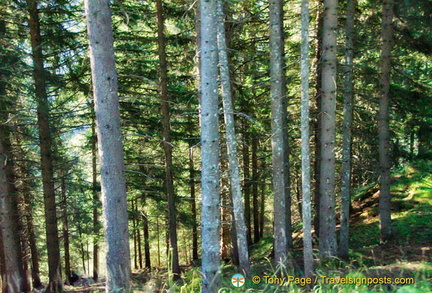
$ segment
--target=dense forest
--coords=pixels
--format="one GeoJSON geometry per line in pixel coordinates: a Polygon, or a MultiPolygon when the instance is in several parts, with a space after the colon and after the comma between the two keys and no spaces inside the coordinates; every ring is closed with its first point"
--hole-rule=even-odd
{"type": "Polygon", "coordinates": [[[0,268],[2,292],[383,292],[432,292],[432,0],[272,0],[268,1],[180,0],[132,1],[0,0],[0,268]]]}

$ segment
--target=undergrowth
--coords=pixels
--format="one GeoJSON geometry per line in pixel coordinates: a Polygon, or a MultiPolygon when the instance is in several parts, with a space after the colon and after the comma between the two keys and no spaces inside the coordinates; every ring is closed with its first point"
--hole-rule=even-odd
{"type": "MultiPolygon", "coordinates": [[[[353,202],[358,201],[359,212],[351,217],[350,262],[337,259],[323,263],[316,263],[315,274],[308,288],[302,272],[302,249],[294,250],[290,263],[291,267],[274,266],[270,260],[272,251],[272,237],[264,238],[251,247],[252,275],[245,280],[243,287],[237,288],[231,283],[231,277],[241,271],[229,263],[221,268],[221,287],[219,292],[314,292],[318,293],[345,292],[386,292],[409,293],[432,292],[432,264],[431,260],[432,218],[432,162],[418,161],[399,170],[393,174],[392,193],[392,218],[395,237],[389,243],[379,244],[379,222],[377,210],[379,196],[376,196],[376,184],[371,184],[354,192],[353,202]],[[395,284],[398,280],[407,284],[395,284]],[[367,205],[362,205],[365,201],[369,201],[367,205]],[[251,280],[255,276],[255,283],[251,280]]],[[[165,283],[164,288],[170,292],[192,293],[201,292],[201,273],[198,267],[193,267],[183,273],[180,281],[165,283]]],[[[297,248],[302,243],[296,243],[297,248]]],[[[314,257],[318,261],[318,254],[314,257]]]]}

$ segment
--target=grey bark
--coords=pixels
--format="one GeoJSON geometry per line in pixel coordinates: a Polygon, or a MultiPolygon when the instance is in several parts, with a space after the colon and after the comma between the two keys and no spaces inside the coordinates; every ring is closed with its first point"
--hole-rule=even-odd
{"type": "Polygon", "coordinates": [[[122,143],[122,137],[120,127],[120,118],[117,81],[114,53],[111,14],[108,0],[85,0],[85,6],[90,52],[90,59],[92,75],[96,117],[101,178],[104,233],[107,246],[106,256],[107,278],[106,292],[130,292],[130,277],[131,271],[126,190],[122,143]]]}
{"type": "Polygon", "coordinates": [[[202,178],[201,176],[202,192],[202,293],[217,292],[220,285],[220,218],[219,205],[220,201],[219,172],[219,149],[218,118],[218,62],[217,39],[217,5],[216,1],[210,1],[200,0],[201,16],[201,116],[202,178]]]}
{"type": "Polygon", "coordinates": [[[351,154],[352,132],[353,98],[353,71],[354,65],[353,61],[354,55],[354,17],[356,4],[356,0],[347,0],[346,17],[346,36],[345,59],[344,101],[344,112],[342,134],[342,160],[341,183],[341,207],[340,228],[339,257],[346,259],[349,257],[349,218],[351,187],[351,154]]]}
{"type": "Polygon", "coordinates": [[[310,137],[309,120],[310,116],[309,111],[309,75],[310,71],[309,58],[309,22],[310,18],[309,11],[309,0],[302,0],[301,5],[301,84],[302,88],[301,107],[301,147],[302,169],[302,207],[303,229],[303,246],[304,266],[305,276],[309,278],[313,277],[313,258],[312,235],[312,224],[311,201],[311,181],[310,150],[310,137]]]}
{"type": "Polygon", "coordinates": [[[337,12],[338,0],[324,0],[323,26],[322,47],[322,71],[321,96],[322,100],[321,107],[321,153],[320,176],[320,229],[319,234],[320,242],[319,247],[321,259],[322,258],[335,256],[337,251],[335,211],[335,145],[336,123],[336,66],[337,60],[336,56],[337,24],[337,12]]]}
{"type": "Polygon", "coordinates": [[[289,177],[287,130],[287,105],[284,54],[283,19],[283,0],[270,0],[270,62],[271,108],[272,148],[273,180],[274,208],[274,263],[285,262],[288,256],[288,248],[292,241],[290,220],[289,177]]]}
{"type": "Polygon", "coordinates": [[[225,35],[224,14],[222,4],[222,0],[217,0],[218,20],[217,26],[218,38],[219,66],[222,91],[222,96],[225,127],[226,127],[226,139],[228,156],[230,185],[234,211],[234,220],[239,258],[240,267],[246,275],[250,275],[250,266],[247,239],[247,233],[244,214],[244,208],[242,198],[237,145],[237,141],[235,129],[234,110],[232,100],[232,96],[226,39],[225,35]]]}
{"type": "Polygon", "coordinates": [[[390,202],[391,198],[390,189],[390,131],[389,123],[390,117],[389,113],[390,107],[390,81],[391,59],[391,53],[393,41],[393,8],[394,4],[393,0],[386,0],[383,2],[382,15],[382,30],[381,35],[382,43],[380,65],[381,72],[380,75],[380,87],[379,110],[379,127],[378,131],[379,141],[379,161],[380,183],[379,214],[380,212],[380,226],[381,242],[387,241],[392,235],[390,202]]]}

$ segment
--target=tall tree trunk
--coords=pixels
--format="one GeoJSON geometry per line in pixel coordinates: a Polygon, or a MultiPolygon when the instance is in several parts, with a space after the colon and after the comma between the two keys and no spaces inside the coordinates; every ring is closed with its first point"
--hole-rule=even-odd
{"type": "Polygon", "coordinates": [[[180,271],[177,238],[177,225],[176,218],[175,195],[173,179],[172,145],[171,141],[170,132],[171,132],[170,125],[169,98],[167,80],[167,66],[165,44],[164,21],[163,15],[162,0],[156,0],[158,30],[158,49],[160,73],[160,92],[162,115],[163,139],[163,145],[165,156],[165,181],[168,203],[168,210],[169,232],[170,246],[172,257],[171,269],[175,279],[180,278],[180,271]]]}
{"type": "Polygon", "coordinates": [[[136,214],[135,214],[137,226],[138,229],[136,230],[137,232],[137,236],[136,234],[137,240],[137,246],[139,270],[143,268],[143,260],[142,249],[141,232],[139,228],[140,228],[140,220],[138,208],[138,199],[135,199],[136,214]]]}
{"type": "MultiPolygon", "coordinates": [[[[23,194],[24,208],[24,223],[26,231],[27,231],[28,243],[30,249],[31,261],[31,270],[32,282],[33,288],[39,289],[43,286],[40,279],[39,259],[39,255],[36,241],[36,237],[33,224],[33,201],[31,188],[27,179],[26,176],[30,173],[25,161],[19,165],[19,172],[24,179],[22,180],[21,193],[23,194]]],[[[21,144],[21,136],[18,134],[16,137],[16,143],[19,149],[19,153],[24,153],[21,144]]]]}
{"type": "Polygon", "coordinates": [[[218,64],[217,31],[217,5],[216,1],[212,1],[200,0],[201,16],[201,129],[202,167],[201,181],[202,187],[202,290],[203,293],[217,292],[220,285],[220,276],[219,272],[220,266],[220,221],[219,204],[220,206],[219,167],[218,98],[218,64]]]}
{"type": "MultiPolygon", "coordinates": [[[[151,269],[150,249],[149,232],[148,218],[147,217],[144,213],[142,213],[143,221],[143,227],[144,245],[145,265],[145,266],[147,269],[151,269]]],[[[160,267],[160,261],[159,259],[158,264],[160,267]]],[[[158,247],[158,252],[159,250],[159,246],[158,247]]],[[[158,244],[159,245],[159,241],[158,244]]]]}
{"type": "MultiPolygon", "coordinates": [[[[260,191],[260,198],[261,196],[260,203],[260,238],[263,238],[264,236],[265,213],[265,198],[267,197],[266,190],[266,183],[265,178],[263,175],[262,179],[260,191]]],[[[261,169],[262,170],[266,170],[266,165],[265,160],[262,160],[261,169]]],[[[266,152],[265,149],[263,150],[264,154],[266,152]]]]}
{"type": "Polygon", "coordinates": [[[198,237],[197,220],[196,201],[195,178],[194,160],[193,153],[193,143],[191,140],[189,143],[189,180],[191,200],[192,222],[193,220],[192,233],[192,260],[196,260],[199,258],[198,253],[198,237]]]}
{"type": "MultiPolygon", "coordinates": [[[[29,292],[30,290],[23,264],[23,258],[20,239],[21,229],[19,222],[19,215],[17,197],[17,193],[15,185],[15,179],[13,174],[12,157],[9,135],[8,126],[4,124],[0,126],[0,220],[0,224],[4,253],[4,259],[6,274],[7,288],[7,292],[13,293],[18,292],[29,292]]],[[[1,115],[3,119],[5,115],[1,115]]]]}
{"type": "Polygon", "coordinates": [[[96,123],[94,111],[94,102],[93,98],[91,103],[92,107],[92,121],[91,128],[92,134],[91,141],[92,163],[92,184],[93,206],[93,280],[97,283],[99,276],[99,235],[100,231],[99,214],[98,208],[100,203],[98,183],[97,182],[97,144],[96,123]]]}
{"type": "Polygon", "coordinates": [[[314,151],[314,196],[315,216],[313,222],[314,230],[317,237],[319,236],[320,216],[320,177],[321,155],[321,140],[320,136],[321,128],[321,119],[322,115],[321,108],[321,104],[322,96],[321,98],[322,66],[322,39],[323,17],[323,0],[318,0],[317,19],[316,45],[314,62],[315,66],[315,104],[316,108],[314,126],[314,140],[315,144],[314,151]]]}
{"type": "MultiPolygon", "coordinates": [[[[9,111],[14,110],[14,98],[7,97],[7,82],[8,78],[3,72],[8,66],[12,66],[5,57],[5,62],[2,61],[0,73],[0,172],[0,226],[1,248],[2,276],[6,277],[2,281],[8,284],[7,292],[29,292],[30,288],[25,268],[27,260],[23,258],[24,256],[21,244],[21,236],[23,232],[22,220],[20,216],[18,191],[16,187],[16,178],[14,172],[14,163],[12,151],[10,126],[8,122],[10,118],[9,111]]],[[[6,21],[3,17],[0,21],[0,35],[3,37],[8,33],[6,21]]],[[[1,13],[3,16],[3,8],[1,13]]]]}
{"type": "Polygon", "coordinates": [[[137,229],[138,231],[137,224],[137,215],[138,211],[136,206],[135,203],[135,199],[132,199],[131,201],[132,217],[132,232],[133,244],[134,252],[133,250],[134,260],[134,266],[135,270],[138,270],[139,269],[138,264],[138,252],[137,229]]]}
{"type": "Polygon", "coordinates": [[[37,102],[37,111],[41,160],[41,165],[44,199],[47,246],[48,256],[49,282],[47,292],[63,292],[61,272],[60,250],[60,246],[58,234],[58,229],[54,183],[53,166],[53,158],[51,130],[49,119],[50,114],[49,105],[47,94],[43,52],[42,53],[43,42],[40,29],[39,12],[37,6],[37,0],[28,0],[29,23],[33,62],[33,75],[35,83],[35,94],[37,102]]]}
{"type": "Polygon", "coordinates": [[[252,150],[252,200],[253,211],[254,233],[254,243],[258,242],[260,238],[260,234],[259,213],[259,202],[258,183],[259,179],[258,160],[258,143],[257,134],[253,132],[252,137],[252,146],[251,144],[252,150]]]}
{"type": "Polygon", "coordinates": [[[354,25],[356,0],[347,0],[346,17],[346,32],[345,65],[344,98],[344,116],[342,133],[343,137],[342,146],[342,160],[341,183],[341,208],[340,229],[339,258],[348,259],[349,255],[349,213],[351,200],[351,155],[352,133],[353,97],[353,76],[354,40],[354,25]]]}
{"type": "Polygon", "coordinates": [[[106,257],[107,277],[107,292],[129,292],[131,271],[126,190],[121,131],[120,126],[120,117],[116,70],[113,43],[113,37],[111,17],[111,13],[108,0],[85,0],[85,9],[89,39],[90,57],[95,105],[95,112],[96,116],[102,192],[102,201],[105,238],[107,245],[106,257]]]}
{"type": "Polygon", "coordinates": [[[337,251],[335,210],[335,145],[336,123],[336,66],[337,60],[336,56],[337,20],[337,12],[338,0],[324,0],[323,28],[322,45],[322,72],[321,95],[322,100],[321,107],[321,130],[320,134],[321,142],[320,186],[320,242],[319,246],[320,254],[322,258],[335,256],[337,251]]]}
{"type": "Polygon", "coordinates": [[[231,191],[231,196],[233,204],[233,212],[239,258],[240,267],[246,275],[250,275],[250,267],[246,228],[243,203],[241,191],[241,186],[236,134],[235,130],[234,111],[232,96],[231,84],[226,40],[222,0],[217,0],[218,19],[217,30],[218,34],[219,64],[222,92],[222,96],[224,112],[224,119],[226,130],[226,138],[229,166],[229,175],[231,191]]]}
{"type": "Polygon", "coordinates": [[[270,3],[270,67],[271,99],[271,105],[272,149],[273,177],[274,211],[274,259],[275,263],[283,263],[287,260],[289,243],[291,243],[291,226],[287,225],[290,220],[290,215],[287,213],[289,205],[288,197],[289,195],[289,172],[287,156],[287,104],[285,74],[283,24],[283,0],[272,0],[270,3]]]}
{"type": "Polygon", "coordinates": [[[64,165],[62,168],[60,176],[61,184],[60,186],[61,190],[62,209],[63,211],[62,217],[63,223],[63,240],[64,250],[65,274],[65,278],[67,283],[69,282],[69,278],[72,274],[71,270],[70,257],[70,253],[69,230],[69,225],[67,207],[66,183],[65,178],[64,165]]]}
{"type": "MultiPolygon", "coordinates": [[[[247,233],[248,245],[252,244],[252,239],[251,234],[252,230],[251,223],[251,211],[250,196],[251,185],[250,162],[250,154],[249,150],[250,134],[248,128],[247,122],[244,118],[242,127],[243,131],[243,143],[242,147],[243,169],[243,176],[244,178],[243,183],[243,187],[245,210],[245,221],[247,229],[247,233]]],[[[248,111],[248,104],[244,110],[243,108],[243,112],[247,115],[248,111]]]]}
{"type": "Polygon", "coordinates": [[[310,136],[309,121],[310,117],[309,110],[309,75],[310,71],[309,64],[309,23],[310,19],[309,12],[309,0],[302,0],[301,5],[301,85],[302,89],[301,104],[301,132],[302,182],[302,207],[303,229],[303,244],[304,270],[306,278],[312,278],[313,274],[313,257],[312,234],[311,189],[310,150],[310,136]]]}
{"type": "Polygon", "coordinates": [[[390,117],[389,113],[390,109],[390,82],[391,60],[391,53],[393,42],[393,12],[394,0],[384,0],[382,12],[382,30],[381,35],[382,41],[380,70],[381,68],[380,81],[379,118],[379,127],[378,132],[379,138],[380,192],[379,205],[381,242],[387,241],[392,235],[390,202],[391,198],[390,189],[390,136],[389,123],[390,117]]]}

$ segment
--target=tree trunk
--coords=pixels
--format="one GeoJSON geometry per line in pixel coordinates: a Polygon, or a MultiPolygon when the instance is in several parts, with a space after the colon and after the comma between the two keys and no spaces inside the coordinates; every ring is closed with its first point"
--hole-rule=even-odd
{"type": "Polygon", "coordinates": [[[69,278],[72,274],[71,269],[70,258],[70,254],[69,231],[67,205],[66,184],[64,176],[65,178],[64,166],[62,166],[61,175],[60,173],[61,186],[60,184],[61,190],[62,207],[63,213],[62,212],[63,228],[63,241],[64,249],[65,275],[65,279],[67,284],[69,284],[69,278]]]}
{"type": "Polygon", "coordinates": [[[189,180],[191,199],[191,206],[193,226],[192,227],[192,260],[196,260],[199,258],[198,253],[198,237],[197,220],[196,201],[195,178],[194,160],[193,153],[193,143],[191,140],[189,143],[189,180]]]}
{"type": "Polygon", "coordinates": [[[120,117],[117,82],[113,43],[113,36],[109,0],[85,0],[85,9],[89,39],[90,57],[95,105],[95,112],[96,116],[102,192],[102,201],[105,238],[107,245],[106,257],[107,277],[107,292],[129,292],[131,271],[126,190],[122,143],[122,137],[120,127],[120,117]]]}
{"type": "MultiPolygon", "coordinates": [[[[19,165],[19,173],[23,176],[24,180],[22,182],[21,193],[23,194],[24,208],[24,224],[26,228],[28,240],[28,244],[30,249],[31,260],[32,266],[31,265],[32,284],[34,289],[40,289],[42,285],[40,278],[39,259],[39,255],[36,242],[36,237],[33,224],[33,205],[32,192],[26,177],[30,172],[26,165],[26,162],[19,165]]],[[[23,152],[21,144],[21,137],[17,135],[17,145],[20,152],[23,152]]]]}
{"type": "Polygon", "coordinates": [[[390,117],[389,113],[390,109],[390,82],[391,60],[391,53],[393,41],[393,8],[394,4],[393,0],[386,0],[383,2],[382,17],[382,30],[381,35],[382,41],[380,70],[381,68],[380,81],[379,118],[379,127],[378,131],[379,139],[380,191],[379,205],[381,242],[386,242],[392,235],[390,202],[391,198],[390,189],[390,136],[389,123],[390,117]]]}
{"type": "MultiPolygon", "coordinates": [[[[245,119],[242,126],[243,130],[243,144],[242,148],[243,168],[243,179],[244,177],[243,184],[244,201],[245,209],[245,221],[247,229],[247,234],[248,244],[251,245],[252,243],[252,239],[251,214],[250,193],[251,187],[250,160],[249,148],[250,136],[247,123],[245,119]]],[[[245,110],[244,108],[243,111],[247,116],[248,111],[247,106],[245,110]]]]}
{"type": "Polygon", "coordinates": [[[97,182],[97,145],[96,124],[94,110],[94,101],[92,98],[92,123],[91,128],[92,134],[91,141],[92,163],[92,184],[93,206],[93,262],[93,279],[96,283],[99,278],[99,235],[100,231],[99,214],[98,208],[100,203],[98,183],[97,182]]]}
{"type": "Polygon", "coordinates": [[[162,0],[156,0],[158,31],[158,49],[160,73],[160,92],[162,115],[163,141],[163,147],[165,155],[165,181],[168,203],[168,210],[169,232],[170,246],[172,257],[171,268],[174,278],[176,279],[180,277],[180,271],[177,238],[177,225],[176,218],[175,195],[173,179],[172,145],[171,141],[170,132],[169,93],[168,95],[167,74],[167,66],[165,44],[164,21],[163,15],[162,0]]]}
{"type": "Polygon", "coordinates": [[[49,281],[47,292],[63,292],[61,272],[60,249],[56,209],[53,168],[53,158],[51,129],[49,119],[50,113],[46,85],[46,80],[44,66],[44,59],[42,50],[43,42],[40,29],[39,14],[37,6],[37,0],[28,0],[29,23],[33,62],[33,75],[35,83],[35,94],[37,102],[37,111],[41,160],[41,169],[43,185],[45,214],[46,232],[48,257],[49,281]]]}
{"type": "Polygon", "coordinates": [[[218,20],[217,28],[218,34],[219,64],[222,92],[222,96],[224,112],[224,120],[226,128],[226,138],[229,166],[229,175],[231,191],[231,196],[233,204],[233,216],[235,227],[237,242],[237,247],[239,254],[239,259],[240,267],[246,275],[250,275],[250,267],[246,228],[243,203],[241,191],[241,186],[236,134],[235,130],[234,111],[232,100],[232,94],[226,39],[225,33],[224,16],[222,0],[217,0],[218,20]]]}
{"type": "Polygon", "coordinates": [[[4,253],[4,259],[7,287],[7,292],[13,293],[18,292],[29,292],[30,290],[23,264],[23,258],[20,239],[21,229],[19,222],[19,215],[16,189],[15,184],[15,179],[13,173],[11,153],[10,147],[9,132],[6,125],[0,125],[0,220],[0,224],[4,253]]]}
{"type": "MultiPolygon", "coordinates": [[[[148,220],[147,216],[143,213],[142,212],[143,221],[144,247],[145,263],[145,267],[149,269],[151,269],[150,249],[149,232],[148,220]]],[[[160,265],[160,259],[159,261],[159,267],[160,265]]],[[[159,245],[158,247],[158,252],[159,250],[159,245]]]]}
{"type": "Polygon", "coordinates": [[[288,224],[291,215],[287,214],[289,203],[287,200],[289,195],[289,181],[287,153],[287,104],[286,91],[284,53],[283,20],[283,1],[279,0],[270,1],[270,62],[271,106],[272,150],[273,176],[274,212],[274,263],[285,263],[288,256],[288,249],[291,237],[291,228],[288,224]]]}
{"type": "Polygon", "coordinates": [[[324,0],[323,26],[322,45],[322,72],[321,95],[322,100],[321,107],[321,133],[320,131],[321,147],[320,182],[320,245],[319,243],[320,255],[322,258],[335,256],[337,251],[336,234],[335,207],[335,145],[336,123],[336,65],[337,61],[336,56],[336,48],[337,12],[338,0],[324,0]]]}
{"type": "Polygon", "coordinates": [[[254,243],[257,243],[260,239],[260,235],[259,212],[259,202],[258,183],[259,179],[258,160],[258,143],[257,134],[253,132],[252,137],[252,146],[251,144],[252,150],[252,200],[253,211],[254,233],[254,243]]]}
{"type": "Polygon", "coordinates": [[[320,136],[321,128],[321,119],[322,115],[321,108],[321,104],[322,96],[321,98],[322,66],[322,39],[323,17],[323,8],[322,10],[323,0],[318,0],[317,19],[317,28],[316,45],[314,63],[316,68],[315,77],[315,103],[316,107],[314,129],[314,140],[315,144],[314,153],[315,156],[314,161],[314,204],[315,216],[313,222],[314,230],[317,237],[319,236],[320,216],[320,177],[321,155],[321,140],[320,136]]]}
{"type": "Polygon", "coordinates": [[[301,85],[302,89],[301,104],[301,146],[302,168],[302,207],[303,229],[303,245],[304,267],[305,276],[308,278],[312,278],[313,274],[313,257],[312,234],[311,189],[310,150],[310,136],[309,121],[310,117],[309,110],[309,74],[310,70],[309,66],[309,23],[310,19],[309,12],[309,0],[302,0],[301,5],[301,85]]]}
{"type": "Polygon", "coordinates": [[[339,257],[347,260],[349,256],[349,214],[351,199],[351,155],[352,133],[353,97],[353,74],[354,42],[354,25],[356,0],[347,0],[346,17],[346,35],[345,70],[344,93],[344,113],[342,135],[342,161],[341,184],[341,207],[340,230],[339,257]]]}
{"type": "Polygon", "coordinates": [[[203,293],[217,292],[220,285],[220,218],[219,207],[220,203],[219,184],[219,154],[218,113],[218,71],[217,24],[217,5],[216,1],[211,1],[201,0],[201,72],[201,129],[202,167],[201,181],[202,187],[202,290],[203,293]]]}

